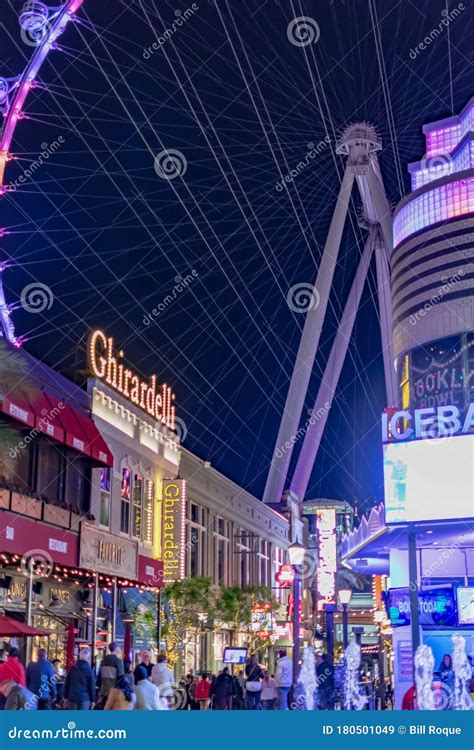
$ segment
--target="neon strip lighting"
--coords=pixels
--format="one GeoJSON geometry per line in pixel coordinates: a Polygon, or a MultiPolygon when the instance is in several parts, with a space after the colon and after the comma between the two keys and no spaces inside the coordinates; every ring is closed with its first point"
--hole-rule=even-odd
{"type": "Polygon", "coordinates": [[[428,229],[431,225],[469,214],[474,212],[474,178],[467,178],[436,187],[411,200],[399,210],[394,219],[394,246],[396,247],[403,241],[418,231],[428,229]]]}
{"type": "Polygon", "coordinates": [[[433,181],[452,174],[470,169],[474,169],[474,140],[468,140],[452,159],[449,155],[438,156],[432,159],[426,159],[420,167],[411,171],[411,187],[413,191],[433,181]]]}
{"type": "Polygon", "coordinates": [[[474,104],[472,104],[459,120],[456,124],[452,122],[453,118],[448,118],[451,122],[444,127],[440,126],[426,132],[426,156],[429,157],[441,154],[450,153],[467,133],[474,130],[474,104]]]}
{"type": "Polygon", "coordinates": [[[22,114],[22,110],[28,93],[31,88],[48,53],[52,48],[55,41],[63,32],[68,23],[80,7],[84,0],[68,0],[52,21],[44,38],[36,49],[17,84],[16,89],[6,116],[0,140],[0,186],[3,185],[5,168],[16,125],[22,114]]]}

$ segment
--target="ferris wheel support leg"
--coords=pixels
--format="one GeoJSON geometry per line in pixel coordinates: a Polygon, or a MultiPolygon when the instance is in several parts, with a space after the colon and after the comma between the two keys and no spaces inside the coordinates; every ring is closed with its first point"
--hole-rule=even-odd
{"type": "Polygon", "coordinates": [[[392,337],[393,321],[390,277],[387,251],[383,240],[379,236],[376,241],[375,252],[380,323],[386,392],[387,405],[394,406],[398,404],[398,392],[393,349],[393,341],[392,337]]]}
{"type": "Polygon", "coordinates": [[[302,412],[326,311],[353,184],[354,176],[352,171],[346,167],[343,177],[314,287],[319,303],[307,312],[296,361],[292,375],[268,476],[263,497],[264,503],[279,503],[283,493],[294,443],[296,439],[302,412]]]}
{"type": "Polygon", "coordinates": [[[295,469],[290,487],[291,493],[301,501],[304,499],[307,488],[316,459],[320,444],[346,355],[362,293],[367,276],[370,263],[375,246],[377,231],[377,227],[371,227],[357,269],[325,369],[313,409],[306,423],[307,427],[302,447],[295,469]]]}
{"type": "MultiPolygon", "coordinates": [[[[380,226],[387,254],[389,258],[393,248],[393,236],[392,213],[390,205],[386,196],[385,189],[378,174],[378,162],[376,163],[377,169],[375,167],[374,163],[372,162],[364,175],[364,179],[370,194],[375,214],[376,220],[380,226]]],[[[376,155],[371,158],[376,160],[376,155]]]]}

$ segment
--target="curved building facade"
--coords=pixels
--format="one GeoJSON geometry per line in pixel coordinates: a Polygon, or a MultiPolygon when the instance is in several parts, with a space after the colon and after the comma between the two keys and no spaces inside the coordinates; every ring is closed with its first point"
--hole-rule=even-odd
{"type": "Polygon", "coordinates": [[[401,403],[404,408],[422,408],[454,403],[462,410],[472,398],[474,386],[474,100],[472,98],[459,115],[426,125],[422,128],[426,138],[426,155],[421,161],[409,165],[413,189],[397,206],[394,216],[394,248],[391,258],[391,279],[393,322],[393,342],[401,393],[401,403]]]}

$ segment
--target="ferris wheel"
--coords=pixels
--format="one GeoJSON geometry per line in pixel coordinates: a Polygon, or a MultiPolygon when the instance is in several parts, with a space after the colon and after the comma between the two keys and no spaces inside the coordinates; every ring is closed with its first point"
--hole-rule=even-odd
{"type": "MultiPolygon", "coordinates": [[[[0,134],[0,197],[9,191],[9,186],[5,182],[6,163],[15,158],[10,149],[18,122],[23,118],[24,107],[29,91],[34,87],[39,71],[49,52],[57,48],[57,40],[64,31],[69,22],[73,20],[84,0],[66,0],[62,5],[53,7],[38,0],[26,0],[19,14],[20,35],[23,41],[32,48],[32,54],[24,70],[20,75],[8,78],[0,76],[0,111],[4,119],[0,134]]],[[[0,305],[2,329],[0,333],[15,346],[20,346],[22,341],[15,336],[14,326],[10,316],[11,309],[6,302],[3,286],[3,273],[5,266],[0,264],[0,305]]],[[[9,232],[0,227],[0,238],[9,232]]]]}

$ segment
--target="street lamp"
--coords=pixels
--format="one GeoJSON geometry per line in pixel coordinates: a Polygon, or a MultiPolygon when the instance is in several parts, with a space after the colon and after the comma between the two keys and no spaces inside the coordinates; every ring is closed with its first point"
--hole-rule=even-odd
{"type": "MultiPolygon", "coordinates": [[[[381,684],[385,683],[383,646],[382,625],[385,619],[384,611],[378,610],[374,612],[374,620],[378,627],[378,655],[379,673],[379,677],[381,684]]],[[[381,709],[385,710],[385,690],[381,690],[381,709]]]]}
{"type": "Polygon", "coordinates": [[[352,589],[341,589],[338,593],[338,598],[343,610],[343,647],[345,651],[348,645],[348,607],[350,603],[352,595],[352,589]]]}
{"type": "Polygon", "coordinates": [[[293,685],[293,689],[296,688],[298,680],[300,643],[300,566],[304,563],[305,550],[304,546],[297,542],[289,546],[288,551],[289,561],[294,570],[293,589],[293,685]]]}

